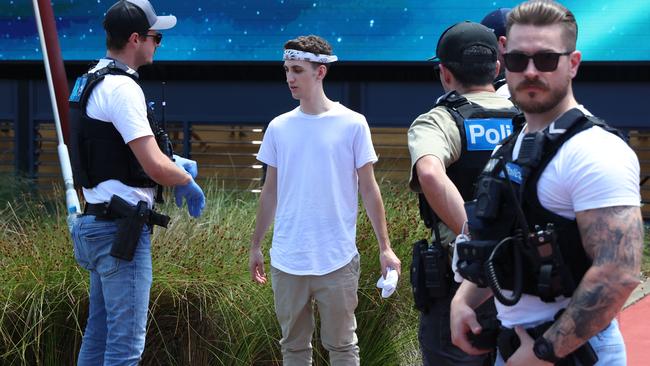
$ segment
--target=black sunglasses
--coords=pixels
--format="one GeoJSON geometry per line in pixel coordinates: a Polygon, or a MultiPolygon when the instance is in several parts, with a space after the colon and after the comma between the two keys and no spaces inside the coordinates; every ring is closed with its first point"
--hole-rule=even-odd
{"type": "Polygon", "coordinates": [[[156,44],[160,44],[162,42],[163,34],[161,33],[157,33],[155,34],[142,34],[140,35],[146,38],[147,37],[153,37],[156,44]]]}
{"type": "Polygon", "coordinates": [[[559,57],[569,55],[574,52],[572,51],[562,53],[548,52],[538,52],[533,55],[529,55],[522,53],[504,53],[503,56],[506,69],[511,72],[522,72],[527,68],[530,59],[532,59],[536,69],[541,72],[550,72],[556,70],[559,61],[559,57]]]}

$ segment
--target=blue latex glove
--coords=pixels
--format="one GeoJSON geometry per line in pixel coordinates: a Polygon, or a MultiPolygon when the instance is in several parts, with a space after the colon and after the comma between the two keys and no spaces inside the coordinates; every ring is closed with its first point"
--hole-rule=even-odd
{"type": "Polygon", "coordinates": [[[202,190],[196,182],[192,179],[188,184],[175,186],[174,193],[176,205],[180,208],[183,206],[183,197],[187,203],[189,215],[196,218],[200,216],[205,206],[205,196],[202,190]]]}
{"type": "Polygon", "coordinates": [[[198,165],[196,161],[184,158],[174,154],[173,157],[174,162],[179,168],[183,169],[192,176],[193,180],[197,177],[198,171],[198,165]]]}

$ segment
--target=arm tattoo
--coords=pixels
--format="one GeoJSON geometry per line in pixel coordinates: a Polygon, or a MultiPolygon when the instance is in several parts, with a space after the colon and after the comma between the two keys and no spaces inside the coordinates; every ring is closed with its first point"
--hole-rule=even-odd
{"type": "Polygon", "coordinates": [[[585,250],[594,261],[593,266],[612,264],[629,268],[640,269],[641,253],[643,242],[643,226],[639,207],[618,206],[596,210],[588,214],[587,222],[579,226],[580,232],[585,250]]]}
{"type": "Polygon", "coordinates": [[[565,355],[577,348],[587,340],[605,328],[617,314],[633,289],[638,285],[643,243],[643,224],[639,207],[627,206],[618,206],[584,211],[577,214],[577,220],[583,246],[587,254],[594,262],[583,278],[573,295],[569,305],[564,313],[544,335],[554,344],[556,354],[565,355]]]}

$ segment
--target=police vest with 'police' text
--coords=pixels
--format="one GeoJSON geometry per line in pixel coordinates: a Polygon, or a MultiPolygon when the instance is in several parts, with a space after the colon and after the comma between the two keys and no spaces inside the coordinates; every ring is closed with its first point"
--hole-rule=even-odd
{"type": "MultiPolygon", "coordinates": [[[[459,262],[459,273],[469,280],[483,286],[487,284],[485,265],[489,257],[494,259],[494,280],[499,283],[498,288],[513,290],[517,279],[521,279],[523,293],[538,296],[545,302],[552,302],[559,296],[570,297],[591,264],[591,259],[585,252],[576,220],[563,217],[545,208],[540,202],[537,187],[542,174],[564,143],[579,133],[596,126],[625,139],[621,133],[595,117],[585,114],[575,107],[565,113],[544,130],[523,135],[520,150],[517,159],[513,159],[513,152],[521,127],[506,140],[489,161],[479,179],[476,199],[470,207],[466,205],[472,241],[458,245],[459,262]],[[520,240],[498,250],[484,243],[504,242],[507,237],[517,238],[517,231],[524,233],[520,240]],[[515,245],[520,245],[522,262],[521,273],[514,273],[515,245]],[[530,233],[543,232],[552,227],[553,240],[536,241],[537,237],[530,233]],[[479,250],[482,245],[486,250],[479,250]]],[[[523,126],[523,117],[518,117],[522,122],[515,122],[523,126]]]]}
{"type": "MultiPolygon", "coordinates": [[[[436,103],[435,107],[441,106],[446,108],[453,118],[459,131],[462,148],[460,156],[458,160],[446,168],[447,175],[457,188],[465,201],[469,201],[473,198],[475,183],[495,147],[504,139],[510,135],[514,129],[512,119],[520,113],[517,108],[489,109],[470,101],[455,91],[451,91],[440,97],[436,103]]],[[[420,212],[426,226],[430,228],[433,222],[437,221],[435,215],[422,195],[420,193],[420,212]]]]}

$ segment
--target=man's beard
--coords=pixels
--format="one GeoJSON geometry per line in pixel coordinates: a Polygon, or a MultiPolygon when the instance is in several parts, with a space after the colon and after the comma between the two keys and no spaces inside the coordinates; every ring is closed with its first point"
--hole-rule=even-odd
{"type": "Polygon", "coordinates": [[[561,100],[565,98],[568,93],[569,87],[568,89],[569,81],[561,87],[552,89],[538,79],[534,80],[525,80],[520,83],[514,88],[509,86],[512,100],[518,108],[524,112],[534,114],[540,114],[548,112],[557,106],[561,100]],[[529,92],[523,90],[524,88],[532,86],[542,89],[544,91],[551,91],[547,99],[541,99],[542,97],[539,92],[534,98],[527,99],[522,96],[529,92]]]}

